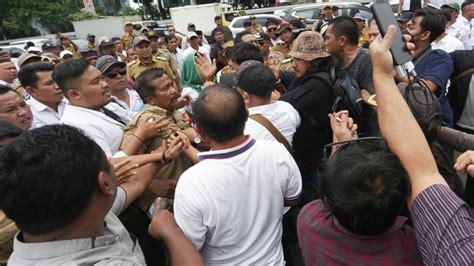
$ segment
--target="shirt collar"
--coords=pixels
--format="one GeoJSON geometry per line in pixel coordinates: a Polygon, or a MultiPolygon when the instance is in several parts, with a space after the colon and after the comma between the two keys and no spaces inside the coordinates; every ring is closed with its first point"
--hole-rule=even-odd
{"type": "MultiPolygon", "coordinates": [[[[29,101],[28,99],[28,104],[34,106],[35,109],[39,111],[43,111],[47,109],[55,112],[54,110],[42,103],[37,100],[33,97],[30,97],[29,101]]],[[[63,98],[61,101],[58,105],[58,113],[67,103],[67,99],[66,101],[64,97],[63,98]]]]}
{"type": "Polygon", "coordinates": [[[367,240],[374,239],[379,239],[384,237],[396,231],[402,227],[403,227],[406,222],[408,219],[407,217],[399,216],[398,215],[394,223],[391,227],[381,234],[377,235],[361,235],[355,234],[351,232],[340,224],[336,217],[333,214],[333,223],[336,228],[344,234],[357,239],[367,240]]]}
{"type": "Polygon", "coordinates": [[[275,102],[267,104],[256,106],[248,108],[249,114],[249,115],[258,114],[262,113],[264,111],[272,106],[275,102]]]}
{"type": "Polygon", "coordinates": [[[200,162],[201,161],[208,159],[227,159],[236,156],[245,152],[251,148],[255,143],[256,141],[249,136],[251,135],[246,135],[244,141],[240,144],[234,147],[227,149],[214,151],[202,152],[198,154],[200,162]]]}

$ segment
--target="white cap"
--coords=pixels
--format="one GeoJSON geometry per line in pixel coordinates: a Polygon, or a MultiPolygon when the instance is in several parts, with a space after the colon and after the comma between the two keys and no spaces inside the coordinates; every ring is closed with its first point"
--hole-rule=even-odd
{"type": "Polygon", "coordinates": [[[41,51],[38,47],[32,46],[28,48],[27,50],[28,54],[30,52],[40,52],[41,54],[41,51]]]}
{"type": "Polygon", "coordinates": [[[364,20],[365,22],[366,19],[360,12],[358,13],[356,13],[353,18],[353,19],[357,19],[364,20]]]}
{"type": "Polygon", "coordinates": [[[198,35],[196,34],[197,33],[192,31],[187,33],[187,38],[188,40],[192,38],[193,37],[198,37],[198,35]]]}
{"type": "Polygon", "coordinates": [[[69,55],[73,56],[73,53],[71,51],[67,50],[64,50],[60,52],[60,58],[62,59],[65,55],[69,55]]]}

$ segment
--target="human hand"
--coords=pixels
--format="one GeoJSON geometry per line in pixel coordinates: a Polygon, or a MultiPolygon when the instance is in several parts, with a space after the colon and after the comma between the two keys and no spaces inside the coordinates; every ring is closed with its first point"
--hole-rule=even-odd
{"type": "Polygon", "coordinates": [[[143,140],[145,140],[153,138],[159,136],[164,130],[165,129],[168,122],[165,121],[166,117],[162,117],[158,118],[154,117],[152,117],[146,121],[142,121],[138,126],[137,130],[134,135],[136,135],[143,140]]]}
{"type": "MultiPolygon", "coordinates": [[[[396,28],[394,25],[390,25],[387,30],[387,32],[383,38],[379,35],[375,41],[371,44],[369,50],[373,67],[374,74],[375,73],[393,76],[394,71],[392,56],[390,52],[390,48],[392,47],[393,41],[396,36],[396,28]]],[[[410,35],[402,35],[407,43],[405,48],[413,55],[414,54],[415,46],[413,43],[410,43],[411,37],[410,35]]]]}
{"type": "Polygon", "coordinates": [[[333,131],[333,142],[347,141],[357,138],[357,130],[358,126],[354,123],[353,118],[349,117],[349,113],[347,110],[343,110],[336,113],[329,114],[330,121],[331,127],[333,131]]]}
{"type": "Polygon", "coordinates": [[[139,167],[139,164],[134,162],[129,158],[126,159],[121,161],[117,163],[113,164],[114,169],[117,180],[118,185],[123,184],[130,177],[136,174],[136,173],[135,169],[139,167]]]}
{"type": "Polygon", "coordinates": [[[163,180],[159,179],[154,179],[156,180],[153,180],[148,189],[154,193],[159,197],[170,198],[168,199],[174,198],[175,189],[177,184],[177,181],[173,179],[167,179],[163,180]]]}
{"type": "Polygon", "coordinates": [[[172,213],[167,210],[161,210],[161,198],[157,198],[155,202],[155,207],[156,205],[155,211],[148,229],[148,233],[155,239],[162,239],[165,235],[170,233],[179,228],[177,225],[172,213]]]}
{"type": "Polygon", "coordinates": [[[184,151],[184,144],[180,137],[179,139],[178,137],[171,140],[167,146],[167,144],[164,139],[162,142],[162,145],[157,149],[151,152],[153,153],[162,154],[161,159],[165,161],[172,160],[178,157],[180,153],[184,151]]]}
{"type": "Polygon", "coordinates": [[[455,164],[454,165],[455,170],[457,171],[466,172],[472,177],[474,177],[474,151],[472,150],[468,150],[462,154],[458,157],[455,164]]]}
{"type": "Polygon", "coordinates": [[[216,62],[215,58],[213,61],[211,66],[210,62],[209,62],[207,57],[196,52],[195,57],[195,64],[197,69],[201,75],[205,78],[204,82],[207,81],[213,80],[213,78],[217,70],[216,62]]]}
{"type": "Polygon", "coordinates": [[[215,83],[210,81],[206,81],[203,85],[202,88],[203,86],[203,90],[204,89],[211,86],[215,84],[215,83]]]}
{"type": "Polygon", "coordinates": [[[185,106],[186,106],[192,102],[192,99],[190,95],[184,95],[186,96],[179,97],[176,102],[173,106],[173,109],[179,109],[185,106]]]}
{"type": "Polygon", "coordinates": [[[280,79],[280,75],[281,71],[282,60],[281,60],[277,58],[273,57],[274,58],[270,58],[270,59],[267,66],[271,69],[277,81],[278,80],[280,79]]]}

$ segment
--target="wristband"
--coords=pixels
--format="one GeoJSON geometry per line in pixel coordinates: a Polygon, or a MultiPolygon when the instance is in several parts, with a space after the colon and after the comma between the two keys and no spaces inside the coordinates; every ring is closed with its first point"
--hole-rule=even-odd
{"type": "Polygon", "coordinates": [[[144,143],[144,140],[136,135],[137,134],[133,134],[133,136],[139,140],[143,143],[144,143]]]}

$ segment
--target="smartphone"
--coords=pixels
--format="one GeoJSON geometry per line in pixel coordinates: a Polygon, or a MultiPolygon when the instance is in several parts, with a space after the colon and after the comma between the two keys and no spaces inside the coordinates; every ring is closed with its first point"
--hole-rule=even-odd
{"type": "Polygon", "coordinates": [[[412,62],[412,58],[410,54],[406,48],[406,43],[404,39],[398,23],[394,15],[393,11],[388,3],[374,3],[371,7],[372,13],[380,32],[382,36],[385,36],[387,30],[390,25],[394,25],[397,30],[397,34],[393,41],[392,48],[390,49],[396,69],[400,77],[405,77],[409,73],[413,74],[414,66],[412,62]]]}

